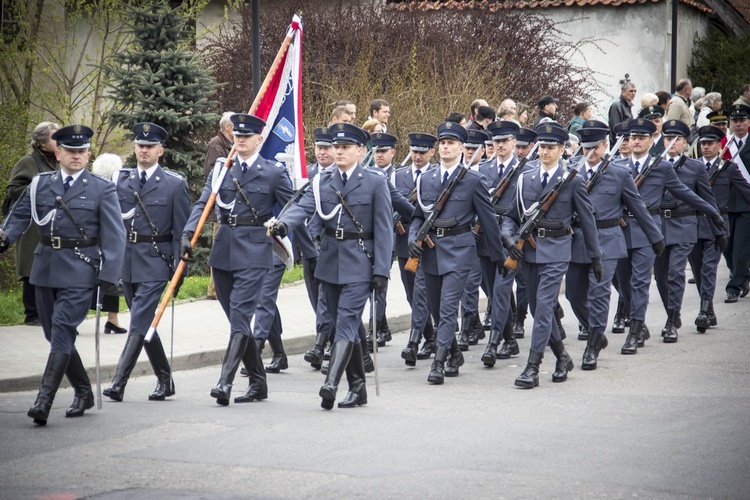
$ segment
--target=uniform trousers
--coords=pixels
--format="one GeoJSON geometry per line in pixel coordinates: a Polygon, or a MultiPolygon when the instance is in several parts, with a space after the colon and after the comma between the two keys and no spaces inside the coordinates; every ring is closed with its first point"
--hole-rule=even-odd
{"type": "Polygon", "coordinates": [[[75,343],[78,327],[84,320],[89,310],[92,292],[92,288],[50,288],[35,285],[36,302],[45,337],[51,344],[51,352],[60,352],[71,355],[75,350],[75,343]]]}
{"type": "Polygon", "coordinates": [[[144,337],[149,329],[160,301],[162,293],[167,283],[163,281],[151,281],[149,282],[133,283],[123,282],[123,294],[130,311],[130,322],[128,334],[144,337]]]}
{"type": "MultiPolygon", "coordinates": [[[[508,269],[506,276],[503,276],[496,270],[498,274],[495,279],[492,295],[491,320],[491,329],[494,330],[502,331],[506,323],[512,317],[511,305],[513,289],[513,284],[517,274],[523,274],[508,269]]],[[[519,267],[525,264],[519,261],[519,267]]]]}
{"type": "Polygon", "coordinates": [[[593,334],[598,333],[604,333],[607,325],[611,296],[611,283],[615,273],[619,259],[607,259],[602,261],[602,265],[603,271],[601,280],[597,281],[593,271],[589,271],[588,309],[589,327],[589,332],[593,334]]]}
{"type": "Polygon", "coordinates": [[[629,305],[630,318],[644,322],[649,300],[649,290],[652,277],[651,272],[655,259],[655,255],[651,246],[638,248],[628,249],[628,257],[619,260],[616,271],[617,279],[619,283],[621,296],[625,303],[629,305]]]}
{"type": "Polygon", "coordinates": [[[730,232],[729,243],[724,255],[731,273],[731,277],[726,286],[726,292],[739,295],[741,286],[748,275],[748,266],[750,262],[750,224],[750,212],[735,212],[729,213],[729,224],[730,232]]]}
{"type": "Polygon", "coordinates": [[[713,301],[716,287],[716,280],[718,267],[721,257],[721,253],[716,247],[714,240],[699,239],[697,244],[693,248],[688,258],[695,277],[697,287],[701,300],[706,300],[713,301]]]}
{"type": "Polygon", "coordinates": [[[479,289],[482,283],[482,269],[478,259],[473,262],[467,278],[465,288],[460,299],[462,316],[472,315],[473,316],[478,313],[479,289]]]}
{"type": "Polygon", "coordinates": [[[654,268],[654,277],[663,304],[666,311],[675,310],[681,310],[685,287],[685,270],[687,263],[688,257],[695,245],[694,243],[682,243],[674,245],[668,245],[662,255],[655,259],[654,268]]]}
{"type": "Polygon", "coordinates": [[[326,303],[335,327],[334,342],[347,341],[355,344],[359,342],[359,327],[362,322],[362,316],[366,302],[370,299],[371,282],[365,282],[345,284],[335,284],[322,281],[322,288],[326,298],[326,303]]]}
{"type": "Polygon", "coordinates": [[[531,350],[543,353],[551,338],[555,343],[561,341],[560,332],[554,327],[555,323],[554,312],[558,302],[558,297],[562,281],[568,268],[568,262],[559,262],[542,264],[523,262],[523,268],[530,311],[534,318],[532,330],[531,350]]]}
{"type": "Polygon", "coordinates": [[[326,298],[323,288],[323,283],[318,280],[318,285],[319,289],[317,306],[315,310],[316,316],[316,332],[325,334],[325,338],[330,338],[332,335],[334,323],[327,305],[326,298]]]}
{"type": "Polygon", "coordinates": [[[435,275],[425,272],[425,283],[429,308],[438,324],[437,333],[437,347],[450,348],[455,336],[457,325],[458,308],[460,299],[465,290],[470,271],[469,268],[457,271],[453,271],[440,275],[435,275]]]}
{"type": "Polygon", "coordinates": [[[488,299],[488,304],[491,304],[492,300],[492,292],[493,294],[495,280],[498,273],[496,264],[489,259],[491,258],[479,256],[482,278],[481,285],[483,291],[488,299]]]}
{"type": "Polygon", "coordinates": [[[315,311],[318,303],[319,289],[319,284],[317,279],[315,278],[309,263],[309,259],[302,259],[303,276],[304,278],[308,296],[313,309],[315,311]]]}
{"type": "Polygon", "coordinates": [[[591,264],[575,263],[571,262],[566,273],[566,296],[578,321],[588,329],[590,325],[589,297],[590,293],[590,282],[589,275],[591,264]]]}
{"type": "Polygon", "coordinates": [[[233,271],[227,271],[213,268],[213,274],[217,297],[230,323],[230,334],[240,334],[251,337],[251,321],[256,310],[263,283],[269,270],[263,268],[241,269],[233,271]]]}
{"type": "Polygon", "coordinates": [[[263,283],[255,314],[253,329],[253,338],[261,340],[268,340],[270,334],[273,330],[274,337],[280,336],[280,316],[276,303],[279,288],[286,268],[285,264],[278,259],[274,257],[274,266],[268,273],[263,283]]]}

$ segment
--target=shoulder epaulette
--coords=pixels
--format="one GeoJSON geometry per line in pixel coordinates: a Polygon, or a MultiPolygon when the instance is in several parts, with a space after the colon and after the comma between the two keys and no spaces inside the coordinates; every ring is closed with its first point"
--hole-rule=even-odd
{"type": "Polygon", "coordinates": [[[366,167],[364,170],[378,176],[384,177],[385,175],[380,169],[376,167],[377,168],[366,167]]]}
{"type": "Polygon", "coordinates": [[[46,176],[53,175],[59,172],[55,171],[44,171],[46,172],[41,172],[35,175],[43,176],[46,176]]]}
{"type": "Polygon", "coordinates": [[[169,170],[164,170],[165,173],[170,176],[175,177],[181,180],[186,180],[185,177],[181,174],[175,171],[169,170]]]}
{"type": "Polygon", "coordinates": [[[100,180],[106,182],[112,182],[112,180],[102,176],[96,173],[91,172],[92,177],[100,180]]]}

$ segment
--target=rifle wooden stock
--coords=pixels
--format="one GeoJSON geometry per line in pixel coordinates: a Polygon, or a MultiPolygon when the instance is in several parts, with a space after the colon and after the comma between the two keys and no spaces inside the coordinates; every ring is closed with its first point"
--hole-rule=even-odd
{"type": "MultiPolygon", "coordinates": [[[[508,255],[504,263],[504,267],[505,267],[513,271],[517,271],[519,261],[515,259],[508,255]]],[[[525,239],[519,239],[517,243],[518,249],[522,251],[525,243],[525,239]]]]}
{"type": "Polygon", "coordinates": [[[406,234],[406,231],[400,219],[395,223],[395,228],[397,233],[402,236],[406,234]]]}

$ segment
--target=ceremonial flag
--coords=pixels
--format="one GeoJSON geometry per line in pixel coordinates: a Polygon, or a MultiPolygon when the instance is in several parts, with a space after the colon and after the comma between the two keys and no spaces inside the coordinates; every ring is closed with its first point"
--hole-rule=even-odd
{"type": "Polygon", "coordinates": [[[307,176],[302,115],[302,24],[299,16],[295,15],[287,33],[292,39],[280,65],[281,70],[276,72],[259,104],[255,115],[263,119],[267,124],[262,133],[264,140],[260,153],[266,159],[283,163],[297,188],[307,176]]]}

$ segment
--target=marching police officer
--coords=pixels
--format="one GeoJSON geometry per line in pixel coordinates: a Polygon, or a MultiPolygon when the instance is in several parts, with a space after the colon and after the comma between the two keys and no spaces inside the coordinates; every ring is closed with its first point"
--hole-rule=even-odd
{"type": "Polygon", "coordinates": [[[662,131],[664,110],[660,105],[651,105],[640,110],[638,114],[638,118],[646,119],[654,123],[656,130],[653,137],[653,144],[648,153],[653,156],[661,155],[665,149],[665,139],[662,131]]]}
{"type": "Polygon", "coordinates": [[[159,335],[155,334],[150,342],[144,343],[144,338],[153,319],[166,283],[170,279],[179,260],[179,249],[182,232],[190,210],[187,182],[180,174],[164,170],[158,163],[164,152],[163,144],[168,137],[167,131],[158,125],[144,122],[136,124],[133,129],[137,167],[119,170],[113,174],[127,237],[124,262],[121,275],[124,296],[131,312],[129,333],[110,387],[103,391],[104,395],[115,401],[122,401],[126,385],[143,346],[157,378],[157,388],[148,396],[149,400],[162,400],[174,394],[174,385],[169,364],[159,335]]]}
{"type": "Polygon", "coordinates": [[[322,408],[332,410],[341,377],[346,370],[349,392],[338,405],[341,409],[367,404],[364,358],[365,347],[359,334],[362,312],[372,290],[377,294],[386,289],[392,258],[393,218],[388,182],[385,176],[377,170],[364,168],[358,161],[360,147],[366,143],[366,132],[353,124],[339,123],[331,127],[335,152],[335,168],[329,168],[314,178],[312,189],[305,194],[302,199],[269,228],[270,233],[283,236],[315,213],[323,221],[324,227],[320,247],[320,259],[328,264],[316,267],[316,278],[322,283],[327,305],[335,323],[335,338],[325,382],[319,392],[322,408]]]}
{"type": "MultiPolygon", "coordinates": [[[[728,204],[728,211],[730,226],[730,236],[729,245],[726,250],[725,257],[731,270],[731,277],[725,288],[726,292],[725,303],[736,303],[739,295],[745,297],[750,289],[750,273],[747,268],[750,260],[750,247],[747,243],[750,239],[750,204],[737,191],[730,192],[730,198],[728,204]]],[[[729,113],[734,137],[728,148],[728,155],[737,166],[739,170],[746,179],[750,179],[750,134],[748,133],[750,125],[750,106],[742,104],[735,104],[730,107],[729,113]]]]}
{"type": "Polygon", "coordinates": [[[36,400],[28,412],[36,425],[45,425],[56,393],[64,374],[68,376],[75,393],[73,404],[66,412],[66,417],[78,417],[95,404],[89,380],[75,346],[77,328],[87,315],[94,287],[100,286],[100,295],[119,280],[123,260],[125,236],[114,184],[86,170],[90,156],[90,142],[93,132],[88,126],[70,125],[58,130],[50,137],[58,142],[54,153],[60,165],[60,171],[36,175],[9,216],[4,231],[0,233],[0,251],[6,250],[29,226],[32,221],[39,227],[40,243],[37,247],[30,281],[36,288],[36,300],[44,332],[51,348],[36,400]]]}
{"type": "Polygon", "coordinates": [[[560,163],[568,133],[563,127],[552,123],[541,123],[536,130],[538,134],[540,167],[523,173],[519,179],[515,195],[503,220],[503,230],[504,242],[510,256],[517,261],[523,260],[523,269],[529,302],[534,321],[532,329],[532,343],[526,368],[516,380],[514,385],[524,388],[533,388],[539,385],[538,375],[544,352],[548,343],[557,359],[556,367],[552,377],[554,383],[566,381],[568,372],[573,369],[573,363],[564,346],[560,331],[552,323],[562,280],[571,259],[571,246],[570,225],[575,211],[581,223],[586,249],[591,259],[591,265],[598,278],[601,273],[601,262],[595,223],[589,198],[581,178],[576,175],[565,184],[557,184],[563,182],[563,173],[568,180],[571,172],[565,172],[565,163],[560,163]],[[536,248],[526,243],[521,250],[516,242],[520,227],[524,224],[527,210],[555,188],[559,190],[557,199],[543,216],[538,226],[532,233],[536,240],[536,248]]]}
{"type": "Polygon", "coordinates": [[[251,338],[251,319],[255,313],[263,283],[273,264],[272,240],[267,235],[264,225],[272,216],[276,203],[284,205],[293,195],[285,169],[259,156],[259,150],[263,139],[261,133],[266,122],[250,114],[235,114],[230,118],[233,124],[235,157],[225,177],[220,179],[225,160],[220,158],[208,179],[200,199],[196,202],[183,232],[180,254],[192,257],[191,239],[204,207],[212,192],[217,191],[216,201],[219,212],[219,226],[208,261],[212,268],[218,298],[230,323],[230,336],[217,386],[210,393],[222,407],[229,404],[233,380],[240,362],[244,363],[250,377],[249,387],[244,394],[234,399],[235,404],[267,399],[267,387],[265,373],[257,345],[251,338]]]}
{"type": "Polygon", "coordinates": [[[415,208],[409,239],[410,257],[416,258],[423,257],[421,264],[425,274],[425,282],[430,309],[438,323],[437,350],[428,379],[429,384],[443,384],[445,376],[458,376],[458,371],[464,360],[455,337],[459,300],[464,291],[470,272],[477,259],[475,239],[471,231],[476,216],[484,229],[489,248],[493,255],[492,261],[499,264],[503,258],[498,227],[480,174],[469,169],[460,163],[462,145],[467,139],[467,130],[454,122],[444,122],[438,126],[440,165],[419,178],[417,185],[418,204],[415,208]],[[422,246],[417,237],[423,223],[435,209],[435,204],[447,185],[454,185],[453,191],[435,220],[429,234],[435,244],[434,248],[422,246]],[[455,185],[451,181],[459,175],[464,176],[455,185]],[[446,368],[449,351],[451,357],[446,368]]]}

